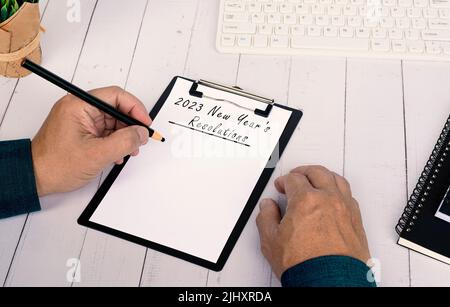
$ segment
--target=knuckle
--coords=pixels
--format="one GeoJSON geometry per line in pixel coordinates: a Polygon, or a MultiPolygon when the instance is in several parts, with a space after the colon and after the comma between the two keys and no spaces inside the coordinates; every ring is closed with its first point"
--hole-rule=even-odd
{"type": "Polygon", "coordinates": [[[343,199],[336,194],[333,194],[330,198],[330,203],[331,203],[334,210],[338,215],[347,215],[350,213],[350,209],[343,199]]]}
{"type": "Polygon", "coordinates": [[[139,137],[137,134],[137,132],[132,132],[134,133],[130,133],[130,134],[128,137],[124,138],[123,143],[124,148],[129,149],[127,150],[132,150],[138,147],[138,143],[139,137]]]}
{"type": "Polygon", "coordinates": [[[312,165],[311,167],[311,171],[312,170],[316,172],[326,173],[330,173],[330,170],[327,168],[321,165],[312,165]]]}
{"type": "Polygon", "coordinates": [[[337,175],[338,177],[341,181],[344,186],[348,189],[350,189],[350,184],[348,180],[344,177],[339,175],[337,175]]]}
{"type": "Polygon", "coordinates": [[[257,215],[256,220],[256,224],[258,228],[261,228],[262,224],[262,214],[261,212],[257,215]]]}
{"type": "Polygon", "coordinates": [[[120,92],[123,91],[123,88],[117,85],[113,85],[109,87],[109,89],[116,92],[120,92]]]}

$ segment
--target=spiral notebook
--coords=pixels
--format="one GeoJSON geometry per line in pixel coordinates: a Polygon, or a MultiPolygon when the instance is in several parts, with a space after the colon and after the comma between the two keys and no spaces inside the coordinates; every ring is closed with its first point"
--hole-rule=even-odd
{"type": "Polygon", "coordinates": [[[450,152],[450,114],[438,140],[415,188],[400,219],[396,229],[400,236],[398,244],[446,263],[450,265],[450,152]]]}

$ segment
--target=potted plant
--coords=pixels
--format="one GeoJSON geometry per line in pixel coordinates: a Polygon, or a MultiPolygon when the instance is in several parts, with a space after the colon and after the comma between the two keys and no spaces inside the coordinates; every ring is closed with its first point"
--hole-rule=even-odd
{"type": "Polygon", "coordinates": [[[40,14],[38,0],[0,0],[0,75],[8,77],[23,77],[30,73],[21,67],[21,63],[24,58],[28,58],[37,63],[41,63],[40,32],[40,14]]]}

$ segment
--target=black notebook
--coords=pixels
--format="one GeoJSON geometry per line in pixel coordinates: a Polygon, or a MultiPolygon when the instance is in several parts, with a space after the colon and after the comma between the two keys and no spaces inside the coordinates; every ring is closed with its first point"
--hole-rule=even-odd
{"type": "Polygon", "coordinates": [[[398,244],[439,260],[450,265],[450,114],[442,132],[414,190],[400,219],[396,229],[400,236],[398,244]]]}

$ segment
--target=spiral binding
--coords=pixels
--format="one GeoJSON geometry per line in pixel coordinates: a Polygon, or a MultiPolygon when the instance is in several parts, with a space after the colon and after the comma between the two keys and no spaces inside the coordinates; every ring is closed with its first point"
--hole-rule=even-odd
{"type": "Polygon", "coordinates": [[[417,220],[426,200],[432,185],[433,185],[435,180],[444,160],[448,156],[450,149],[450,114],[448,119],[427,163],[426,164],[417,184],[408,201],[403,213],[396,226],[396,232],[400,235],[402,231],[411,232],[412,228],[417,220]]]}

